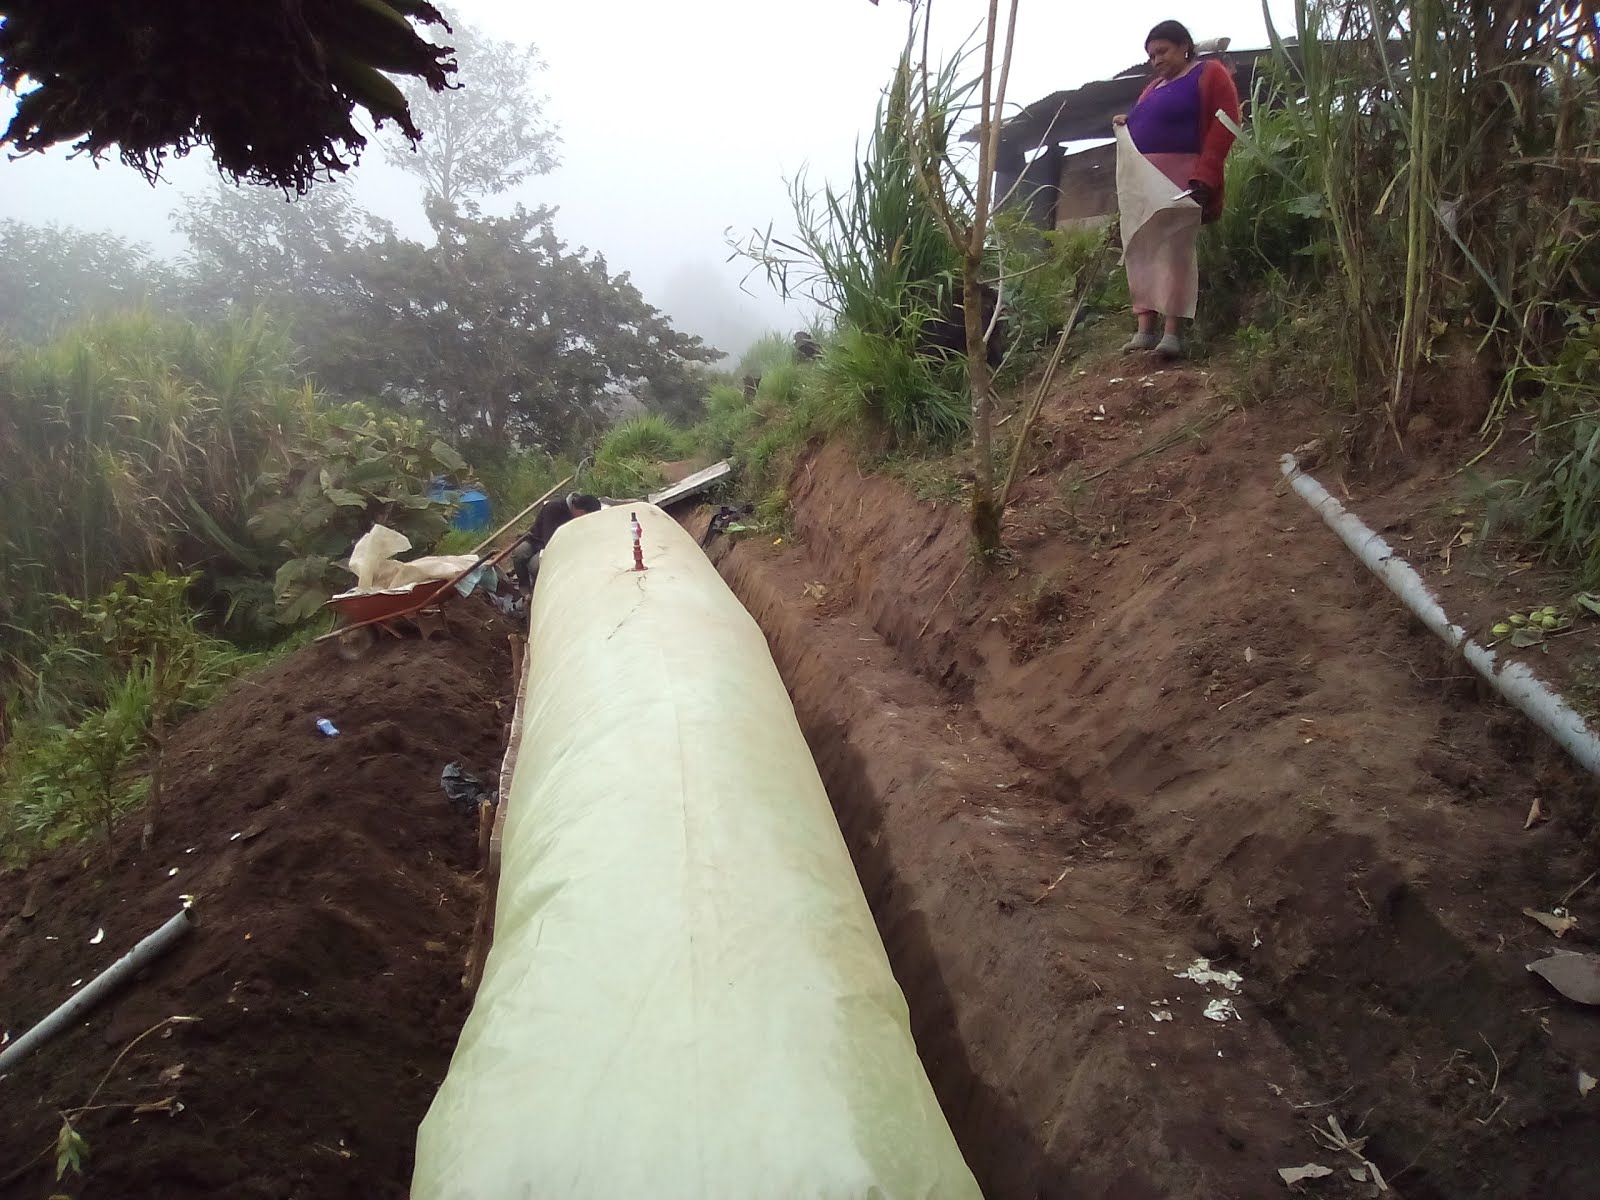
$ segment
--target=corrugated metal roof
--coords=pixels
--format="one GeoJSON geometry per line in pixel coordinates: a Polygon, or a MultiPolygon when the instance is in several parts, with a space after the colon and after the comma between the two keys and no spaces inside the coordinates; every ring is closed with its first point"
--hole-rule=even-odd
{"type": "MultiPolygon", "coordinates": [[[[1007,149],[1024,153],[1042,146],[1111,137],[1111,118],[1131,107],[1150,79],[1147,67],[1140,65],[1112,78],[1088,83],[1077,88],[1059,91],[1030,104],[1004,122],[1001,137],[1007,149]]],[[[1240,94],[1247,97],[1259,61],[1273,54],[1269,48],[1229,52],[1219,55],[1202,57],[1219,57],[1234,69],[1240,94]]],[[[980,134],[978,126],[963,133],[961,141],[976,142],[980,134]]]]}

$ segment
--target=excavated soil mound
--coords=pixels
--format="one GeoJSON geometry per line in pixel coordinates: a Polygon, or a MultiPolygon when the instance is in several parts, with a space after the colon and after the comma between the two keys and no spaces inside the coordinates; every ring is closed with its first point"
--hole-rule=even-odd
{"type": "Polygon", "coordinates": [[[194,896],[196,931],[136,983],[0,1081],[0,1197],[33,1200],[59,1190],[80,1197],[372,1198],[406,1195],[415,1131],[445,1070],[468,1003],[460,980],[477,898],[475,816],[445,800],[439,771],[454,760],[493,787],[511,704],[510,627],[485,607],[459,605],[448,640],[384,639],[356,664],[342,662],[329,645],[312,646],[236,686],[221,702],[186,722],[172,737],[163,818],[151,851],[140,852],[138,816],[118,828],[113,862],[101,841],[71,847],[0,879],[0,1028],[19,1035],[194,896]],[[92,1103],[77,1126],[89,1146],[84,1175],[55,1186],[53,1145],[63,1112],[92,1103]],[[118,1056],[140,1034],[173,1016],[199,1019],[167,1026],[118,1056]],[[330,717],[341,734],[324,738],[313,723],[330,717]]]}

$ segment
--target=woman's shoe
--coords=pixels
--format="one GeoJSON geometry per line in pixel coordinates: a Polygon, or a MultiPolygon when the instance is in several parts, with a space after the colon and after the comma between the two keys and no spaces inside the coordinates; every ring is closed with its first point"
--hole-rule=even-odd
{"type": "Polygon", "coordinates": [[[1155,349],[1158,355],[1167,359],[1176,359],[1183,357],[1183,348],[1179,336],[1169,333],[1161,338],[1155,349]]]}
{"type": "Polygon", "coordinates": [[[1153,332],[1137,332],[1120,348],[1123,353],[1143,352],[1155,349],[1159,341],[1153,332]]]}

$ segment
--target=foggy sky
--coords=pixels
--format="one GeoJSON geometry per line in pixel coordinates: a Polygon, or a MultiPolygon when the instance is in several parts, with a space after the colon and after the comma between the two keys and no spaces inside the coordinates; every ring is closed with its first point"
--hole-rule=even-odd
{"type": "MultiPolygon", "coordinates": [[[[560,168],[484,205],[497,213],[520,203],[560,205],[556,229],[571,243],[603,252],[613,270],[629,270],[648,300],[667,310],[684,328],[736,353],[742,346],[723,343],[801,324],[807,310],[780,302],[757,274],[738,290],[749,264],[726,262],[725,232],[790,223],[786,179],[807,168],[814,182],[846,178],[857,140],[869,131],[876,101],[905,42],[907,7],[897,0],[680,0],[672,4],[634,0],[583,0],[576,4],[528,3],[523,0],[454,0],[461,16],[493,37],[535,42],[549,67],[539,81],[563,141],[560,168]]],[[[1142,37],[1159,19],[1184,20],[1198,40],[1229,35],[1235,48],[1260,47],[1266,40],[1259,0],[1219,0],[1160,8],[1063,0],[1021,0],[1008,108],[1114,73],[1143,60],[1142,37]]],[[[168,219],[186,193],[209,187],[216,174],[201,151],[176,164],[154,189],[120,163],[69,160],[59,152],[0,163],[0,218],[62,222],[132,237],[169,256],[183,248],[168,219]]],[[[419,239],[428,233],[414,183],[371,147],[352,175],[357,201],[419,239]]],[[[936,0],[934,44],[952,52],[981,27],[985,0],[936,0]]],[[[9,93],[0,93],[0,120],[9,118],[9,93]]],[[[1274,19],[1285,21],[1283,0],[1273,0],[1274,19]]]]}

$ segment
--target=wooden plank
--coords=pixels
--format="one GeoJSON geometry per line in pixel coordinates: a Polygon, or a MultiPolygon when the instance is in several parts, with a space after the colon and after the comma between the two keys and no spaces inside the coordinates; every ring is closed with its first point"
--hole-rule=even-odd
{"type": "Polygon", "coordinates": [[[690,475],[678,483],[647,497],[648,502],[662,508],[703,491],[712,484],[730,475],[732,468],[726,459],[690,475]]]}
{"type": "Polygon", "coordinates": [[[483,891],[480,897],[462,981],[468,993],[476,993],[493,942],[504,823],[520,746],[527,679],[526,635],[512,635],[513,670],[516,677],[515,700],[499,776],[496,801],[492,806],[485,801],[480,807],[479,849],[483,891]]]}

